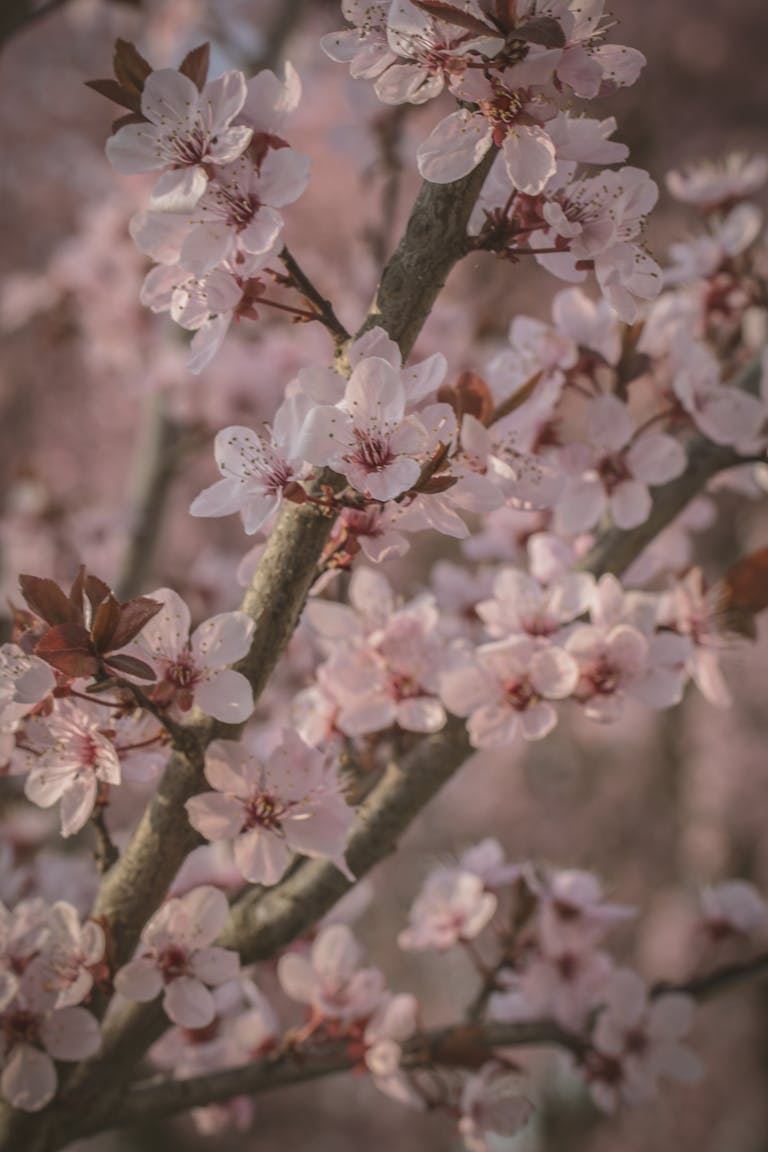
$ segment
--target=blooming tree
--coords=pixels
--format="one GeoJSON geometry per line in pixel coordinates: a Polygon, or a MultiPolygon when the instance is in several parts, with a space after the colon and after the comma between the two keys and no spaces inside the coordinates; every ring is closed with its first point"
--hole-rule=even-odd
{"type": "MultiPolygon", "coordinates": [[[[471,779],[479,750],[512,762],[524,747],[613,741],[619,774],[623,734],[699,692],[710,707],[726,707],[740,686],[719,665],[729,649],[754,643],[768,598],[768,553],[754,544],[704,576],[694,535],[713,524],[715,487],[758,510],[768,476],[768,286],[758,194],[768,179],[768,160],[744,155],[669,173],[668,191],[694,213],[693,233],[656,262],[642,238],[660,188],[613,137],[618,123],[591,105],[641,78],[643,54],[617,42],[602,0],[342,0],[338,30],[311,37],[311,52],[345,65],[389,127],[415,126],[413,141],[394,140],[395,174],[411,163],[422,179],[399,244],[377,263],[378,288],[366,314],[350,283],[332,303],[287,244],[293,205],[310,196],[321,160],[295,146],[300,102],[313,99],[294,65],[209,75],[209,45],[191,49],[176,67],[157,67],[129,40],[117,40],[113,77],[89,85],[121,109],[105,154],[139,203],[128,228],[144,273],[140,305],[193,336],[170,344],[173,368],[210,382],[206,477],[186,509],[214,539],[213,519],[238,515],[239,564],[218,553],[206,600],[193,576],[153,592],[150,578],[170,449],[161,437],[146,453],[157,456],[126,568],[105,580],[82,562],[63,583],[56,563],[16,575],[8,640],[0,650],[0,767],[4,792],[0,932],[0,1148],[45,1152],[111,1128],[190,1110],[203,1133],[252,1124],[259,1092],[354,1069],[400,1108],[442,1113],[471,1152],[523,1131],[542,1110],[548,1074],[529,1050],[559,1052],[561,1074],[603,1113],[651,1101],[672,1080],[694,1085],[706,1072],[695,1050],[699,1000],[765,969],[768,905],[748,878],[711,878],[678,921],[679,963],[669,977],[627,954],[637,907],[572,861],[513,859],[493,835],[429,869],[389,937],[439,972],[449,952],[470,964],[475,989],[437,1028],[427,999],[391,980],[351,927],[371,897],[366,879],[459,768],[471,779]],[[461,344],[423,330],[454,265],[492,258],[511,281],[534,263],[558,281],[550,320],[515,314],[498,298],[507,340],[461,344]],[[236,369],[254,393],[247,416],[212,382],[245,328],[255,333],[236,369]],[[264,348],[275,339],[303,346],[276,381],[264,348]],[[37,864],[16,829],[57,809],[32,837],[37,864]],[[222,571],[245,587],[238,609],[223,590],[222,571]],[[59,829],[72,852],[44,859],[59,829]]],[[[159,350],[149,386],[164,392],[159,350]]]]}

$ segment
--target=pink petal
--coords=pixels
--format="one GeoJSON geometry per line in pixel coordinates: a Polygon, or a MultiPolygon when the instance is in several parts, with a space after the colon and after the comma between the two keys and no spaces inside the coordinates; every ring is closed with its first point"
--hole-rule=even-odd
{"type": "Polygon", "coordinates": [[[254,706],[253,694],[249,681],[241,674],[228,668],[211,675],[207,681],[198,685],[194,695],[195,703],[205,714],[225,723],[237,724],[245,721],[252,714],[254,706]]]}
{"type": "Polygon", "coordinates": [[[27,1112],[38,1112],[54,1097],[57,1086],[57,1076],[54,1064],[50,1056],[27,1044],[16,1044],[0,1078],[0,1093],[14,1107],[27,1112]]]}
{"type": "Polygon", "coordinates": [[[199,950],[192,958],[190,968],[193,976],[197,979],[210,986],[217,986],[237,978],[240,967],[239,957],[236,952],[219,947],[212,947],[199,950]]]}
{"type": "Polygon", "coordinates": [[[437,183],[449,183],[459,179],[473,170],[487,153],[492,144],[492,129],[483,116],[461,110],[449,116],[439,123],[428,138],[419,147],[417,161],[420,174],[426,180],[437,183]]]}
{"type": "Polygon", "coordinates": [[[244,612],[237,611],[216,615],[199,626],[192,635],[191,644],[196,663],[199,667],[212,669],[235,663],[247,654],[255,626],[253,620],[244,612]]]}
{"type": "Polygon", "coordinates": [[[88,1058],[97,1052],[101,1043],[101,1033],[96,1018],[86,1009],[78,1007],[68,1007],[53,1012],[43,1023],[41,1029],[41,1039],[49,1054],[56,1060],[73,1061],[88,1058]]]}
{"type": "Polygon", "coordinates": [[[245,879],[252,883],[257,883],[270,886],[277,883],[282,877],[290,861],[291,851],[286,841],[279,836],[256,827],[237,838],[233,845],[233,850],[235,861],[245,879]]]}
{"type": "Polygon", "coordinates": [[[536,127],[515,126],[505,140],[502,149],[508,174],[514,186],[524,193],[530,195],[537,195],[544,187],[555,171],[557,166],[555,148],[551,139],[545,131],[536,127]]]}
{"type": "Polygon", "coordinates": [[[214,1019],[216,1012],[215,1002],[209,990],[198,980],[191,977],[182,976],[172,981],[166,988],[163,1003],[164,1011],[173,1022],[183,1027],[193,1029],[206,1027],[214,1019]]]}
{"type": "Polygon", "coordinates": [[[216,793],[207,793],[190,798],[185,805],[190,823],[200,834],[210,841],[216,841],[233,839],[241,833],[245,816],[243,806],[234,798],[216,793]]]}
{"type": "Polygon", "coordinates": [[[130,962],[116,973],[114,982],[116,990],[128,999],[133,1001],[144,1002],[153,1000],[160,992],[162,988],[162,977],[154,962],[150,959],[139,958],[130,962]]]}

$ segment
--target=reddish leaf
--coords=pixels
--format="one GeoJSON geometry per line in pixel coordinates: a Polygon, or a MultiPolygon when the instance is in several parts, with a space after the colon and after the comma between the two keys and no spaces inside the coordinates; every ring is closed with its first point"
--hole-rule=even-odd
{"type": "Polygon", "coordinates": [[[119,622],[112,638],[111,650],[117,650],[123,647],[133,640],[143,628],[162,608],[161,602],[145,597],[140,597],[127,602],[121,606],[119,622]]]}
{"type": "Polygon", "coordinates": [[[756,614],[768,608],[768,548],[764,548],[743,559],[727,571],[723,580],[725,608],[756,614]]]}
{"type": "Polygon", "coordinates": [[[513,29],[517,18],[517,0],[479,0],[479,7],[494,25],[504,32],[508,32],[513,29]]]}
{"type": "Polygon", "coordinates": [[[447,475],[437,475],[429,478],[419,485],[418,492],[425,494],[438,494],[443,492],[455,485],[458,481],[458,477],[447,475]]]}
{"type": "Polygon", "coordinates": [[[93,675],[99,671],[100,662],[93,650],[89,634],[83,625],[76,623],[65,623],[50,629],[38,642],[35,648],[35,654],[60,671],[73,678],[93,675]]]}
{"type": "Polygon", "coordinates": [[[109,100],[144,118],[141,114],[141,105],[139,96],[134,92],[121,87],[116,80],[111,79],[85,81],[86,85],[109,100]]]}
{"type": "Polygon", "coordinates": [[[91,629],[91,635],[94,647],[98,652],[103,653],[110,651],[114,647],[112,640],[121,618],[121,611],[120,604],[111,592],[103,600],[95,612],[91,629]]]}
{"type": "Polygon", "coordinates": [[[61,588],[52,580],[24,574],[19,577],[20,587],[25,600],[31,610],[49,624],[54,625],[69,623],[78,618],[68,598],[61,588]]]}
{"type": "Polygon", "coordinates": [[[112,134],[116,133],[123,127],[129,124],[146,123],[146,118],[140,114],[126,114],[125,116],[119,117],[112,122],[111,128],[112,134]]]}
{"type": "Polygon", "coordinates": [[[431,15],[455,25],[465,28],[478,35],[487,36],[495,31],[485,23],[469,13],[453,6],[443,0],[413,0],[414,5],[431,15]]]}
{"type": "Polygon", "coordinates": [[[153,70],[151,66],[141,55],[133,43],[117,38],[113,60],[114,74],[122,87],[139,94],[143,91],[145,81],[153,70]]]}
{"type": "Polygon", "coordinates": [[[112,595],[112,590],[105,582],[94,576],[87,574],[83,569],[84,577],[83,584],[84,592],[94,612],[95,612],[103,601],[107,598],[112,595]]]}
{"type": "Polygon", "coordinates": [[[460,406],[460,415],[471,415],[484,424],[494,410],[493,396],[484,379],[478,374],[471,371],[465,371],[460,375],[456,385],[456,391],[460,406]]]}
{"type": "Polygon", "coordinates": [[[564,30],[559,21],[552,17],[542,16],[527,21],[522,25],[514,29],[514,37],[552,49],[565,47],[566,41],[564,30]]]}
{"type": "Polygon", "coordinates": [[[150,665],[135,657],[125,654],[119,654],[107,658],[104,662],[105,666],[111,669],[143,680],[152,681],[156,680],[156,674],[150,665]]]}
{"type": "Polygon", "coordinates": [[[210,54],[210,44],[206,42],[191,50],[185,57],[178,70],[195,84],[199,91],[202,91],[207,79],[210,54]]]}

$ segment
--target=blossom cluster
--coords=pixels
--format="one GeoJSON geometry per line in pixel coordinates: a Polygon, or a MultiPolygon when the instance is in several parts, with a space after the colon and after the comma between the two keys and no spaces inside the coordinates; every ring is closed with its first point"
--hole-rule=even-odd
{"type": "Polygon", "coordinates": [[[134,174],[163,170],[153,189],[150,209],[133,217],[130,232],[139,249],[158,263],[145,279],[141,301],[155,312],[170,312],[174,321],[193,333],[189,370],[199,372],[217,352],[235,314],[256,316],[255,304],[265,287],[260,275],[281,253],[284,221],[278,210],[300,198],[308,183],[310,160],[290,147],[283,136],[286,119],[298,104],[302,89],[296,71],[288,64],[284,83],[266,69],[247,82],[242,71],[230,71],[209,82],[173,69],[150,70],[147,64],[138,114],[117,130],[107,143],[107,156],[119,173],[134,174]]]}

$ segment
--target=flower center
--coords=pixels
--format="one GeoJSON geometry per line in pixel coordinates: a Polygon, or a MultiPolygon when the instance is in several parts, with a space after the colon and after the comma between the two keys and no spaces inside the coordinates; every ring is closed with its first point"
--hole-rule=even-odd
{"type": "Polygon", "coordinates": [[[260,827],[270,831],[280,831],[280,819],[284,814],[286,810],[278,798],[266,793],[259,793],[248,800],[245,806],[245,817],[244,830],[260,827]]]}
{"type": "Polygon", "coordinates": [[[177,945],[170,944],[157,957],[158,966],[161,970],[165,982],[169,982],[186,974],[187,968],[187,953],[177,945]]]}
{"type": "Polygon", "coordinates": [[[355,451],[344,459],[349,463],[356,464],[366,472],[378,472],[394,461],[394,455],[391,450],[388,437],[374,434],[355,429],[354,433],[355,441],[355,451]]]}

